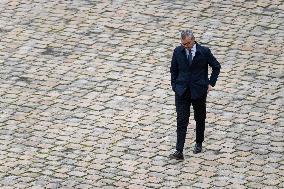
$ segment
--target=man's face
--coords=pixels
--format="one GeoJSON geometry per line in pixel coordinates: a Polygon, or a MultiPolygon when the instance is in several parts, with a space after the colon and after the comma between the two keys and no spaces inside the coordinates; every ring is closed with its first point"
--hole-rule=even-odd
{"type": "Polygon", "coordinates": [[[181,39],[181,43],[183,47],[187,49],[191,49],[193,47],[195,40],[195,39],[196,38],[187,36],[183,39],[181,39]]]}

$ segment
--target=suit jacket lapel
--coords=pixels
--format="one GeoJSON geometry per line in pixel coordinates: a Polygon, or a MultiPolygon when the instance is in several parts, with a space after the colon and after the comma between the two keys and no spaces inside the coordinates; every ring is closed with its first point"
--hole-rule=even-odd
{"type": "Polygon", "coordinates": [[[196,52],[194,57],[193,58],[191,66],[192,65],[197,62],[195,61],[199,58],[197,57],[202,55],[201,50],[201,49],[200,45],[196,42],[196,52]]]}
{"type": "Polygon", "coordinates": [[[188,62],[185,48],[183,46],[183,50],[182,48],[181,52],[183,55],[184,62],[187,66],[188,64],[188,62]]]}

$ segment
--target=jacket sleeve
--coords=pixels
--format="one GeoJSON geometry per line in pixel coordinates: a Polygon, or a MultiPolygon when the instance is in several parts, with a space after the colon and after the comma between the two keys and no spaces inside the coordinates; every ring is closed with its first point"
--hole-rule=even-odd
{"type": "Polygon", "coordinates": [[[207,56],[207,60],[209,65],[212,69],[212,72],[210,76],[209,83],[213,88],[215,85],[220,72],[221,66],[220,64],[213,55],[210,50],[211,49],[208,49],[207,56]]]}
{"type": "Polygon", "coordinates": [[[176,80],[178,75],[178,66],[176,56],[176,51],[174,51],[172,57],[170,70],[171,76],[171,82],[172,90],[175,91],[176,80]]]}

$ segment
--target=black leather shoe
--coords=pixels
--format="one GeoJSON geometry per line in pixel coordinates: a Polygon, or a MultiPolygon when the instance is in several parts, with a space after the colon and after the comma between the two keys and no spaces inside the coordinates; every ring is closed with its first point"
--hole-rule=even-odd
{"type": "Polygon", "coordinates": [[[178,151],[177,151],[172,154],[170,156],[171,159],[182,160],[184,160],[184,157],[182,152],[178,151]]]}
{"type": "Polygon", "coordinates": [[[201,152],[202,150],[202,143],[196,143],[195,146],[193,153],[196,154],[201,152]]]}

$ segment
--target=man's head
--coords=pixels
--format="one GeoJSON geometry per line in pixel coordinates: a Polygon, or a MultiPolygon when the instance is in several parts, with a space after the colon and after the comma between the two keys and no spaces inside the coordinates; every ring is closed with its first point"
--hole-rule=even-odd
{"type": "Polygon", "coordinates": [[[191,49],[193,46],[195,42],[195,38],[192,31],[190,30],[185,30],[181,32],[181,43],[183,47],[187,49],[191,49]]]}

